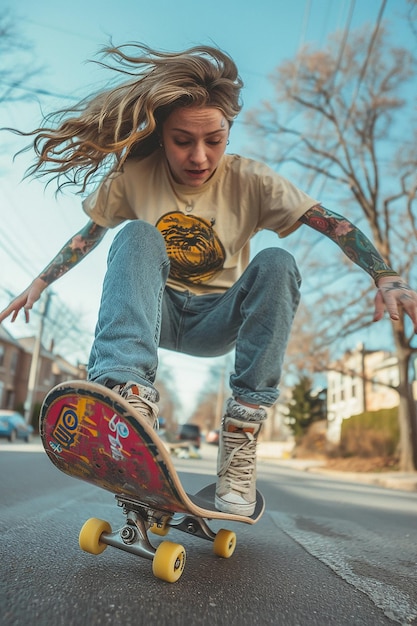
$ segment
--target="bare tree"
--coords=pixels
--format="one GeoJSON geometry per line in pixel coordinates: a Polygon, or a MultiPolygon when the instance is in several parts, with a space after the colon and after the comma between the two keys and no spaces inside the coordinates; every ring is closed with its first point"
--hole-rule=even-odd
{"type": "MultiPolygon", "coordinates": [[[[340,33],[330,38],[326,48],[318,50],[304,48],[293,61],[286,62],[277,68],[272,78],[276,91],[276,101],[264,103],[260,109],[249,112],[247,119],[258,139],[263,159],[267,153],[272,166],[286,166],[293,179],[302,174],[300,186],[306,189],[326,205],[336,211],[343,205],[342,213],[369,232],[383,259],[410,282],[415,282],[417,269],[413,264],[416,253],[417,226],[416,222],[417,156],[416,148],[415,89],[416,60],[410,51],[390,45],[388,32],[378,24],[373,31],[369,28],[353,32],[347,41],[340,33]],[[322,199],[324,186],[326,199],[322,199]]],[[[310,249],[303,269],[314,303],[308,310],[314,315],[316,349],[323,354],[323,347],[371,323],[373,289],[366,274],[358,272],[344,257],[341,266],[333,267],[315,249],[315,234],[307,234],[303,228],[302,237],[308,240],[310,249]]],[[[409,471],[417,469],[417,418],[410,377],[411,358],[417,349],[409,320],[403,317],[399,322],[390,324],[400,369],[399,398],[401,469],[409,471]]]]}
{"type": "Polygon", "coordinates": [[[37,92],[39,89],[32,85],[33,78],[39,74],[40,69],[33,61],[32,47],[20,34],[16,27],[16,23],[11,12],[3,9],[0,13],[0,105],[10,102],[22,101],[37,92]]]}
{"type": "Polygon", "coordinates": [[[199,425],[202,430],[210,430],[218,426],[218,423],[216,419],[216,412],[217,394],[212,392],[207,392],[201,399],[189,421],[191,423],[199,425]]]}
{"type": "MultiPolygon", "coordinates": [[[[10,10],[0,10],[0,107],[5,107],[12,103],[28,101],[33,103],[38,96],[54,95],[41,88],[39,78],[42,68],[34,62],[33,46],[21,35],[17,26],[17,21],[10,10]]],[[[76,356],[78,360],[85,361],[87,357],[92,338],[92,333],[83,327],[82,313],[70,311],[63,302],[54,297],[48,314],[45,318],[45,323],[43,341],[46,346],[54,345],[56,352],[60,352],[64,357],[76,356]]],[[[33,319],[31,323],[34,333],[38,332],[39,324],[36,308],[33,313],[33,319]]],[[[0,229],[3,236],[2,246],[8,241],[7,230],[7,224],[3,224],[0,229]]],[[[6,251],[14,258],[13,245],[8,245],[6,251]]],[[[2,289],[13,299],[17,294],[9,293],[7,289],[2,289]]],[[[3,139],[1,148],[5,149],[5,144],[3,139]]]]}

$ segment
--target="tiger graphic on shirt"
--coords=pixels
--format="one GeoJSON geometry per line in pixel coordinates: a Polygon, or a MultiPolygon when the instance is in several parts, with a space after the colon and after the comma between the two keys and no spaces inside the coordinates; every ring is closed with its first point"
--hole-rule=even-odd
{"type": "Polygon", "coordinates": [[[207,282],[213,278],[223,267],[225,259],[225,250],[211,223],[202,218],[175,211],[163,215],[155,225],[162,235],[165,241],[167,253],[170,260],[170,277],[178,281],[199,284],[207,282]]]}

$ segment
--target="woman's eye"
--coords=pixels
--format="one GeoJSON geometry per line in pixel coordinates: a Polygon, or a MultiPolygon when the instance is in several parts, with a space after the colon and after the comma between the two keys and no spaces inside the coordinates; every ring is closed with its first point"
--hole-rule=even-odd
{"type": "MultiPolygon", "coordinates": [[[[191,145],[192,141],[188,140],[174,139],[175,146],[176,145],[180,147],[183,147],[191,145]]],[[[206,144],[209,146],[216,146],[221,144],[222,143],[222,139],[209,139],[211,140],[206,140],[206,144]]]]}

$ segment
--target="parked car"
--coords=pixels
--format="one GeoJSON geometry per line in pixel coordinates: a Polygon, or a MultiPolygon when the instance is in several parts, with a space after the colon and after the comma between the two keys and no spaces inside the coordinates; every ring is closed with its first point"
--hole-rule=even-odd
{"type": "Polygon", "coordinates": [[[28,442],[30,441],[34,430],[32,426],[26,423],[22,415],[14,411],[0,409],[0,438],[6,438],[12,442],[18,439],[22,439],[28,442]]]}
{"type": "Polygon", "coordinates": [[[219,445],[219,429],[215,429],[209,431],[206,436],[206,443],[208,443],[214,445],[219,445]]]}
{"type": "Polygon", "coordinates": [[[180,426],[178,434],[178,441],[184,441],[189,442],[197,448],[200,448],[201,442],[201,433],[199,425],[189,424],[184,424],[180,426]]]}

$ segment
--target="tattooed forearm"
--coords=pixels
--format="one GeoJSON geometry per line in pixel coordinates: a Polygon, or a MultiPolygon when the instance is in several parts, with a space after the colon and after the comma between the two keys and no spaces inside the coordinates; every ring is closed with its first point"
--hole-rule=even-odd
{"type": "Polygon", "coordinates": [[[371,242],[357,227],[344,217],[326,209],[322,205],[317,205],[305,213],[299,220],[333,240],[352,261],[371,275],[376,284],[380,278],[386,276],[398,276],[398,274],[387,265],[379,253],[371,242]]]}
{"type": "Polygon", "coordinates": [[[89,221],[85,227],[71,238],[38,277],[48,284],[50,284],[68,271],[90,252],[102,239],[107,229],[89,221]]]}

